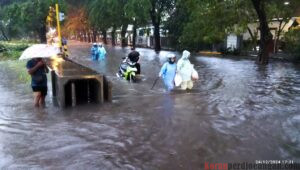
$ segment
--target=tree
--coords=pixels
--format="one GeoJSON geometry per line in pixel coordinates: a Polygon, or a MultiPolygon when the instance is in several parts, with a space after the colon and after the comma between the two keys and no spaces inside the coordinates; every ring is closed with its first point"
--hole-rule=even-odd
{"type": "Polygon", "coordinates": [[[272,35],[269,28],[266,14],[265,1],[266,0],[251,0],[254,7],[256,11],[260,25],[259,27],[260,33],[260,41],[259,46],[260,48],[257,60],[259,64],[268,64],[269,58],[269,51],[272,44],[272,35]]]}
{"type": "Polygon", "coordinates": [[[180,38],[183,33],[186,23],[188,23],[191,11],[190,13],[190,11],[187,7],[185,3],[187,1],[183,0],[177,0],[175,8],[175,10],[172,14],[171,12],[169,19],[165,22],[164,21],[165,29],[169,31],[168,36],[171,40],[171,44],[177,49],[181,49],[180,50],[184,48],[182,43],[180,43],[180,38]]]}
{"type": "MultiPolygon", "coordinates": [[[[18,38],[19,35],[23,35],[27,30],[26,28],[20,26],[22,22],[20,15],[21,15],[21,7],[19,4],[15,3],[14,3],[3,7],[2,13],[3,17],[1,17],[1,25],[3,32],[9,41],[12,38],[18,38]]],[[[26,34],[29,35],[31,34],[26,34]]]]}
{"type": "MultiPolygon", "coordinates": [[[[22,0],[1,0],[0,3],[0,39],[2,38],[7,41],[11,39],[9,38],[14,35],[16,35],[19,30],[15,29],[18,27],[15,27],[17,22],[14,18],[10,18],[10,17],[8,14],[9,11],[8,8],[12,8],[11,4],[21,1],[22,0]]],[[[18,11],[16,10],[14,11],[17,13],[10,13],[15,15],[18,14],[18,11]]],[[[15,7],[17,6],[13,6],[15,7]]],[[[14,8],[16,9],[18,8],[14,8]]]]}
{"type": "Polygon", "coordinates": [[[129,19],[125,12],[125,7],[128,2],[128,0],[119,0],[118,4],[120,5],[119,8],[120,9],[122,10],[119,13],[119,15],[121,23],[121,46],[124,47],[125,47],[127,43],[126,42],[126,38],[125,38],[127,31],[128,26],[130,21],[130,17],[129,19]]]}
{"type": "Polygon", "coordinates": [[[128,0],[124,8],[125,9],[125,13],[127,17],[133,25],[133,40],[132,45],[134,49],[136,45],[136,33],[137,27],[146,25],[149,19],[149,13],[151,5],[149,2],[150,1],[132,0],[128,0]]]}
{"type": "Polygon", "coordinates": [[[88,3],[88,7],[87,7],[89,19],[92,25],[93,25],[102,30],[102,34],[104,31],[106,36],[106,30],[112,27],[111,32],[112,45],[115,45],[115,33],[117,28],[123,26],[123,30],[124,30],[126,26],[126,31],[127,29],[126,18],[124,18],[124,12],[123,7],[124,3],[123,0],[93,0],[88,3]]]}
{"type": "MultiPolygon", "coordinates": [[[[9,40],[8,35],[7,37],[5,28],[6,22],[4,20],[0,20],[0,40],[3,39],[7,41],[9,40]]],[[[2,19],[4,16],[4,12],[2,8],[0,6],[0,15],[2,19]]]]}
{"type": "Polygon", "coordinates": [[[89,26],[87,17],[85,13],[85,9],[83,8],[73,8],[68,14],[68,18],[66,22],[63,30],[68,32],[74,35],[76,35],[76,38],[79,38],[81,42],[82,41],[84,40],[87,41],[86,37],[89,30],[89,26]]]}
{"type": "MultiPolygon", "coordinates": [[[[50,5],[54,5],[54,0],[49,1],[33,0],[16,0],[12,2],[14,3],[8,3],[6,2],[4,8],[3,6],[5,13],[4,21],[5,23],[6,29],[10,31],[9,35],[20,35],[24,36],[24,35],[37,37],[39,38],[41,42],[46,42],[46,18],[48,14],[49,7],[50,5]]],[[[59,1],[61,6],[63,7],[64,5],[64,1],[59,1]]]]}
{"type": "Polygon", "coordinates": [[[289,31],[285,33],[283,38],[285,43],[284,49],[288,54],[289,52],[292,56],[296,56],[294,58],[298,60],[300,60],[300,29],[290,29],[289,31]]]}
{"type": "MultiPolygon", "coordinates": [[[[222,42],[229,33],[233,33],[240,34],[248,30],[254,44],[256,44],[257,37],[255,32],[253,33],[249,27],[249,24],[259,22],[260,40],[260,44],[259,42],[260,49],[258,57],[258,63],[264,64],[268,63],[269,53],[271,51],[272,39],[272,35],[268,25],[271,19],[275,16],[278,18],[285,18],[282,23],[287,22],[294,10],[288,8],[279,0],[270,1],[264,0],[246,0],[242,1],[232,0],[186,0],[181,4],[190,12],[185,14],[187,14],[189,19],[178,25],[184,24],[183,30],[179,39],[180,43],[188,47],[194,47],[196,50],[199,43],[210,43],[208,44],[222,42]]],[[[285,24],[280,24],[280,29],[277,33],[277,40],[285,24]]],[[[297,7],[296,0],[290,1],[291,5],[297,7]]]]}
{"type": "MultiPolygon", "coordinates": [[[[100,29],[103,35],[106,36],[106,30],[111,29],[112,45],[116,44],[115,43],[115,32],[117,28],[121,28],[122,46],[126,45],[125,44],[125,37],[127,29],[129,23],[133,23],[135,27],[134,28],[135,30],[137,25],[146,23],[149,15],[151,19],[154,27],[155,45],[155,50],[160,50],[160,26],[162,18],[166,18],[168,13],[172,10],[174,6],[175,0],[92,0],[87,2],[86,1],[87,6],[86,10],[90,23],[93,28],[100,29]]],[[[67,0],[72,1],[74,0],[67,0]]]]}
{"type": "Polygon", "coordinates": [[[286,1],[289,3],[285,3],[281,0],[273,0],[269,2],[268,2],[266,6],[266,8],[268,16],[268,21],[270,22],[275,20],[275,21],[279,22],[276,32],[274,40],[275,52],[276,54],[278,51],[278,43],[282,34],[283,30],[286,26],[292,17],[296,17],[294,15],[297,9],[299,9],[300,1],[298,0],[294,0],[286,1]]]}
{"type": "Polygon", "coordinates": [[[103,41],[106,45],[107,43],[107,30],[109,29],[110,25],[108,21],[110,19],[106,18],[109,16],[109,11],[106,7],[105,9],[105,5],[106,4],[102,3],[107,1],[90,1],[86,4],[86,8],[88,19],[92,27],[95,32],[101,32],[103,36],[103,41]]]}
{"type": "Polygon", "coordinates": [[[175,0],[149,0],[151,5],[150,12],[150,16],[152,23],[152,24],[154,27],[154,37],[155,43],[154,43],[156,52],[161,50],[160,35],[160,27],[162,20],[162,18],[164,18],[168,17],[168,13],[172,13],[171,12],[174,8],[175,4],[175,0]]]}
{"type": "Polygon", "coordinates": [[[24,3],[23,3],[21,7],[21,19],[23,23],[24,26],[30,31],[37,33],[41,43],[46,42],[46,17],[47,17],[50,4],[46,1],[29,1],[24,3]]]}
{"type": "Polygon", "coordinates": [[[236,6],[237,6],[236,1],[230,0],[225,1],[215,0],[188,0],[183,2],[183,6],[186,8],[183,10],[188,10],[189,13],[184,15],[188,15],[188,20],[182,23],[183,24],[183,29],[182,34],[179,39],[180,43],[186,48],[197,50],[201,44],[211,44],[223,42],[228,33],[235,32],[239,32],[239,24],[238,24],[241,16],[237,15],[236,6]]]}

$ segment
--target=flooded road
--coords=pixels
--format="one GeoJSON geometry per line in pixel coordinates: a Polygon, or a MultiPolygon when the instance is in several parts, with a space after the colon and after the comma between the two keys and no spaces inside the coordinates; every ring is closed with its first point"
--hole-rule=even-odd
{"type": "Polygon", "coordinates": [[[47,97],[47,108],[43,110],[33,108],[31,91],[27,84],[16,83],[13,76],[0,66],[0,168],[21,169],[169,169],[203,169],[205,161],[216,163],[235,162],[253,162],[257,160],[289,160],[300,161],[300,65],[278,62],[273,62],[267,66],[259,66],[250,60],[239,60],[198,56],[194,56],[191,60],[199,74],[199,79],[195,84],[195,88],[188,92],[182,92],[178,90],[169,94],[165,92],[161,80],[152,91],[150,89],[168,52],[164,51],[158,54],[148,49],[136,49],[141,53],[142,79],[140,83],[132,84],[119,79],[115,76],[122,57],[129,53],[130,48],[107,47],[108,56],[106,60],[101,62],[91,61],[89,54],[90,45],[71,41],[70,51],[72,55],[72,59],[97,71],[106,74],[113,84],[113,102],[100,105],[86,105],[62,110],[53,106],[51,92],[47,97]]]}

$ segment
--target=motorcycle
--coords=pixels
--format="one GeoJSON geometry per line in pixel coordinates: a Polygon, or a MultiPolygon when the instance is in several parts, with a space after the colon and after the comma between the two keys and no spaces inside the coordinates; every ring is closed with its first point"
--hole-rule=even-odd
{"type": "Polygon", "coordinates": [[[123,58],[122,64],[121,62],[119,69],[119,70],[117,74],[118,77],[121,77],[131,82],[136,82],[137,80],[137,75],[140,74],[140,65],[141,64],[137,63],[139,59],[139,53],[135,51],[133,51],[127,56],[129,57],[123,58]]]}

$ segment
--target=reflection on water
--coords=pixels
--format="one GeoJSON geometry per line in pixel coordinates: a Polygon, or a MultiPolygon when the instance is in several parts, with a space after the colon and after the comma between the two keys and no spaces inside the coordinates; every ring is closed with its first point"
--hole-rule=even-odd
{"type": "Polygon", "coordinates": [[[4,69],[0,69],[0,168],[23,169],[30,168],[35,169],[202,169],[204,161],[217,162],[236,162],[272,159],[291,159],[298,162],[300,155],[300,105],[300,70],[299,65],[284,63],[274,62],[267,66],[259,66],[249,60],[238,60],[196,56],[192,58],[200,78],[195,84],[195,89],[187,92],[183,92],[178,90],[169,94],[164,91],[162,82],[158,83],[152,91],[150,89],[168,52],[162,52],[158,54],[147,49],[136,49],[142,53],[141,61],[142,67],[143,81],[137,84],[130,84],[114,76],[122,57],[129,53],[130,49],[114,48],[107,48],[108,56],[104,62],[92,62],[88,56],[89,45],[74,43],[70,49],[74,60],[90,67],[99,72],[105,73],[113,83],[113,102],[102,105],[87,105],[62,110],[52,105],[51,94],[47,97],[47,108],[43,110],[32,108],[32,96],[28,85],[17,85],[8,81],[12,78],[4,69]]]}

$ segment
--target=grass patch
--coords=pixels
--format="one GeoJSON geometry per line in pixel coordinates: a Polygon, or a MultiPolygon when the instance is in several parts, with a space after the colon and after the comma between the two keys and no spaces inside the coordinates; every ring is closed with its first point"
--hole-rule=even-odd
{"type": "Polygon", "coordinates": [[[11,75],[16,82],[17,83],[29,83],[31,82],[31,78],[29,74],[27,72],[26,65],[26,61],[13,60],[10,60],[6,61],[2,61],[0,62],[0,66],[2,71],[1,72],[8,75],[10,77],[11,75]]]}
{"type": "Polygon", "coordinates": [[[10,41],[8,42],[4,41],[0,41],[0,59],[1,61],[6,60],[15,60],[19,58],[24,50],[29,47],[32,43],[31,43],[24,41],[10,41]]]}
{"type": "Polygon", "coordinates": [[[16,60],[21,56],[22,52],[23,51],[10,50],[9,51],[5,51],[1,53],[0,54],[0,59],[1,61],[6,60],[16,60]]]}

